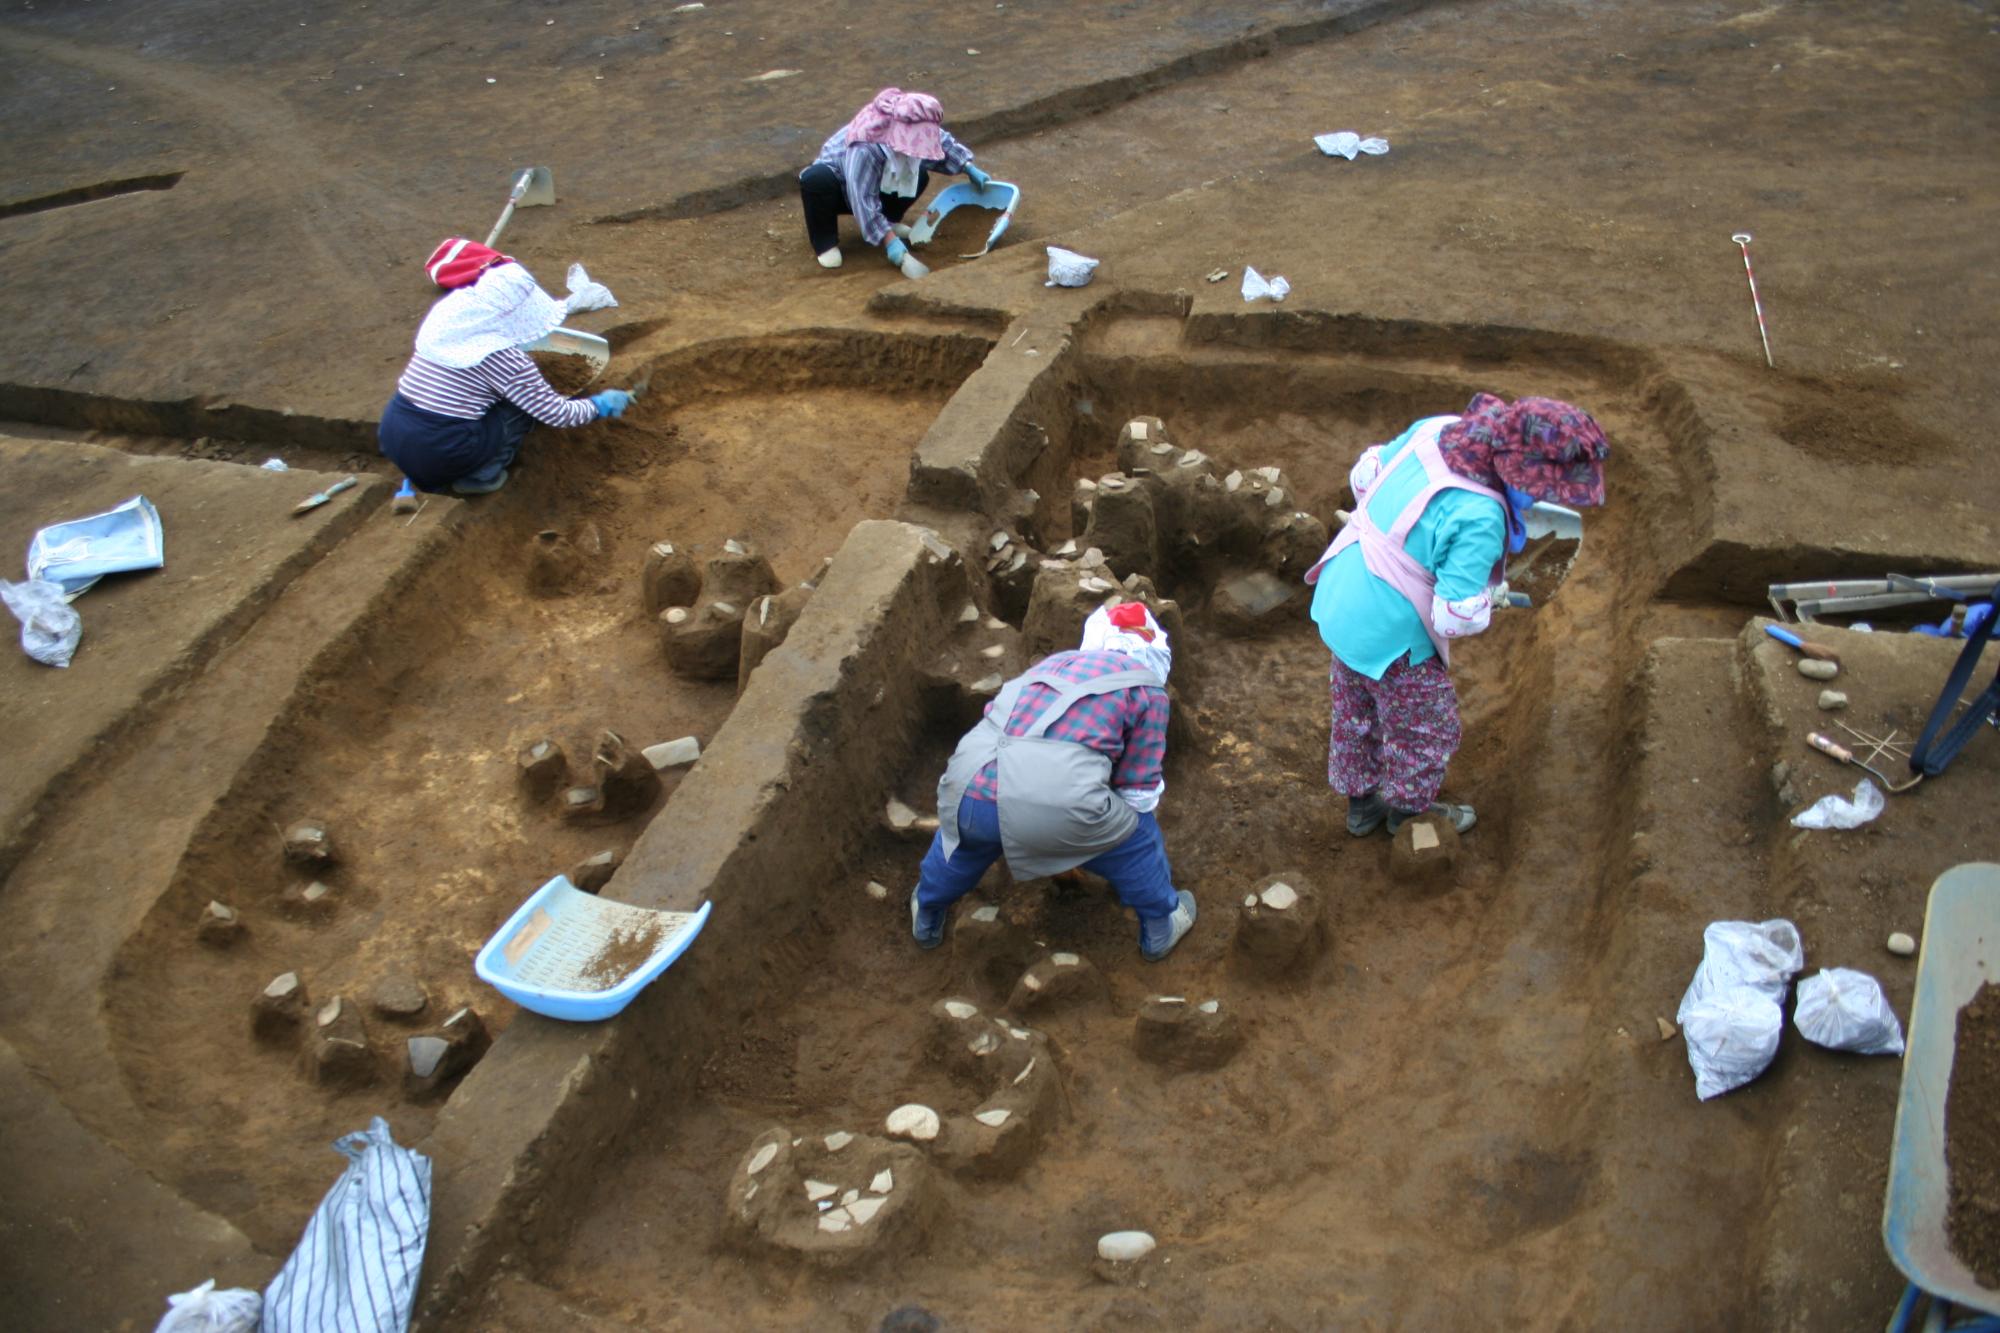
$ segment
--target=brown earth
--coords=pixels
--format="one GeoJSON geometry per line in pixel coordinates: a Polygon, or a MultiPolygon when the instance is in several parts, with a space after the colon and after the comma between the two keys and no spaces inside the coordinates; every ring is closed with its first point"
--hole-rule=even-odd
{"type": "Polygon", "coordinates": [[[2000,988],[1989,982],[1958,1012],[1952,1074],[1945,1110],[1945,1152],[1949,1175],[1950,1202],[1946,1228],[1954,1250],[1985,1286],[2000,1291],[2000,1119],[1992,1109],[2000,1103],[2000,988]]]}

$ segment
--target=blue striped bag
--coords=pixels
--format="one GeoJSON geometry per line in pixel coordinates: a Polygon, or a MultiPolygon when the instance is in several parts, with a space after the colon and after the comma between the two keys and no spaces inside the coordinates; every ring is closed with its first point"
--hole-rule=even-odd
{"type": "Polygon", "coordinates": [[[431,1162],[426,1156],[395,1144],[387,1120],[375,1117],[367,1130],[343,1136],[333,1145],[350,1163],[313,1214],[296,1249],[265,1290],[261,1333],[399,1333],[408,1328],[426,1244],[430,1208],[431,1162]]]}

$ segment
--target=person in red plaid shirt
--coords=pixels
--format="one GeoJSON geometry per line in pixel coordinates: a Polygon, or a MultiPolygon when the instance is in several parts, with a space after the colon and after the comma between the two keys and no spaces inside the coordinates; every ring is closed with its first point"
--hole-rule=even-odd
{"type": "Polygon", "coordinates": [[[962,738],[938,786],[939,829],[925,858],[911,902],[912,934],[925,950],[942,943],[951,905],[965,895],[1002,854],[1017,881],[1049,876],[1080,867],[1106,879],[1140,919],[1140,952],[1150,962],[1164,958],[1191,928],[1197,915],[1193,894],[1175,889],[1155,810],[1163,792],[1171,647],[1164,631],[1141,604],[1127,603],[1096,610],[1085,624],[1081,648],[1053,655],[1003,687],[980,723],[962,738]]]}

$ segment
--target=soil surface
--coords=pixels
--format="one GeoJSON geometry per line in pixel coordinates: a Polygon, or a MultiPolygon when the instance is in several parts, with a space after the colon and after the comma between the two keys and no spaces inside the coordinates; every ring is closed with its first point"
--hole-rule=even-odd
{"type": "Polygon", "coordinates": [[[2000,1115],[1993,1109],[2000,1104],[2000,987],[1988,982],[1958,1014],[1951,1082],[1945,1110],[1945,1150],[1951,1194],[1946,1229],[1955,1252],[1984,1286],[2000,1291],[2000,1115]]]}

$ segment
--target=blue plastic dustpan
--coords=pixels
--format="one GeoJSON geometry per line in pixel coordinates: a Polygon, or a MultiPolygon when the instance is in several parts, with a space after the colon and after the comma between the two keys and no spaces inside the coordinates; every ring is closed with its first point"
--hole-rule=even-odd
{"type": "Polygon", "coordinates": [[[968,182],[953,185],[941,192],[911,230],[908,244],[921,247],[930,241],[945,216],[958,207],[968,205],[999,211],[1001,215],[990,232],[983,249],[960,258],[978,257],[989,251],[1010,225],[1021,195],[1019,187],[1011,183],[991,179],[984,188],[968,182]]]}

